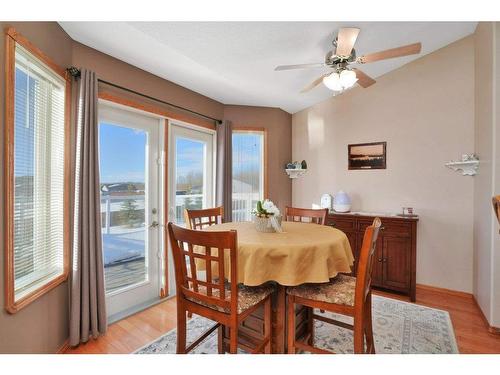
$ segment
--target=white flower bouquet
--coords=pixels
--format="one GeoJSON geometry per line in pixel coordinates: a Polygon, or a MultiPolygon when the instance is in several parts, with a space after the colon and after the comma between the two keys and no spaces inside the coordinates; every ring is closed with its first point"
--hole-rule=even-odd
{"type": "Polygon", "coordinates": [[[275,206],[273,202],[267,199],[266,200],[257,202],[256,209],[252,212],[256,230],[262,232],[272,233],[273,232],[282,232],[281,223],[282,217],[279,209],[275,206]]]}

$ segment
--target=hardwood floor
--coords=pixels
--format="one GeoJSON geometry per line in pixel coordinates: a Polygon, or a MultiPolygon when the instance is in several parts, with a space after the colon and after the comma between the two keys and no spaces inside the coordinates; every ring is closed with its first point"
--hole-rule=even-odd
{"type": "MultiPolygon", "coordinates": [[[[175,297],[113,324],[109,326],[107,334],[100,338],[74,348],[68,349],[65,353],[73,354],[110,353],[130,353],[141,347],[174,328],[176,324],[176,310],[175,297]]],[[[460,353],[500,353],[500,335],[490,334],[480,311],[476,305],[471,295],[463,293],[440,290],[423,286],[417,286],[417,304],[448,311],[451,317],[460,353]]],[[[374,294],[406,301],[408,301],[408,297],[378,291],[374,294]]]]}
{"type": "Polygon", "coordinates": [[[176,327],[176,303],[174,297],[138,313],[110,325],[106,334],[96,340],[92,340],[75,348],[70,348],[64,353],[75,354],[130,353],[150,342],[167,332],[176,327]]]}

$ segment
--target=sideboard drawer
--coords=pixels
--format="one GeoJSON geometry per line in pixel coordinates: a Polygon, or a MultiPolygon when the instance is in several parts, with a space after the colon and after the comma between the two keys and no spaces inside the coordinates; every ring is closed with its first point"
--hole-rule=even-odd
{"type": "Polygon", "coordinates": [[[339,218],[337,217],[327,216],[326,223],[326,225],[331,226],[342,231],[352,231],[356,229],[355,226],[355,221],[354,221],[350,219],[339,218]]]}
{"type": "MultiPolygon", "coordinates": [[[[409,237],[411,236],[411,223],[396,223],[393,221],[389,223],[382,218],[381,219],[382,224],[380,228],[380,234],[392,235],[396,236],[409,237]]],[[[359,230],[363,232],[368,226],[372,225],[373,221],[372,220],[360,219],[359,222],[359,230]]]]}

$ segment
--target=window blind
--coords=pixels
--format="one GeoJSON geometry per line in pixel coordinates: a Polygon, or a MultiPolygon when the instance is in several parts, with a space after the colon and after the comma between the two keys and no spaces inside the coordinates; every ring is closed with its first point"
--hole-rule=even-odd
{"type": "Polygon", "coordinates": [[[233,176],[232,187],[232,217],[233,221],[251,221],[251,211],[256,207],[257,201],[264,198],[264,133],[256,131],[234,131],[232,137],[232,157],[233,167],[232,172],[233,176]]]}
{"type": "Polygon", "coordinates": [[[16,301],[64,273],[64,199],[65,81],[21,46],[16,44],[15,56],[14,129],[14,287],[14,293],[16,301]]]}

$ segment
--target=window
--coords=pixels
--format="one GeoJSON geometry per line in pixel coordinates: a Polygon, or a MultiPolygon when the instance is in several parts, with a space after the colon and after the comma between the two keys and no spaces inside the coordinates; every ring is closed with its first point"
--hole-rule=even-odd
{"type": "Polygon", "coordinates": [[[67,261],[68,221],[66,199],[68,192],[65,188],[68,175],[67,170],[68,166],[65,147],[67,136],[65,129],[67,84],[62,72],[56,72],[48,66],[37,56],[38,51],[16,33],[8,30],[7,54],[11,59],[5,68],[12,78],[7,80],[7,99],[6,122],[8,135],[5,140],[7,153],[5,173],[7,184],[6,224],[7,280],[6,308],[10,312],[15,312],[64,280],[67,275],[67,261]]]}
{"type": "Polygon", "coordinates": [[[265,130],[245,130],[236,128],[233,132],[232,141],[232,161],[233,165],[232,170],[233,177],[232,188],[232,217],[233,221],[251,221],[251,212],[255,207],[258,200],[264,199],[265,195],[265,130]]]}

